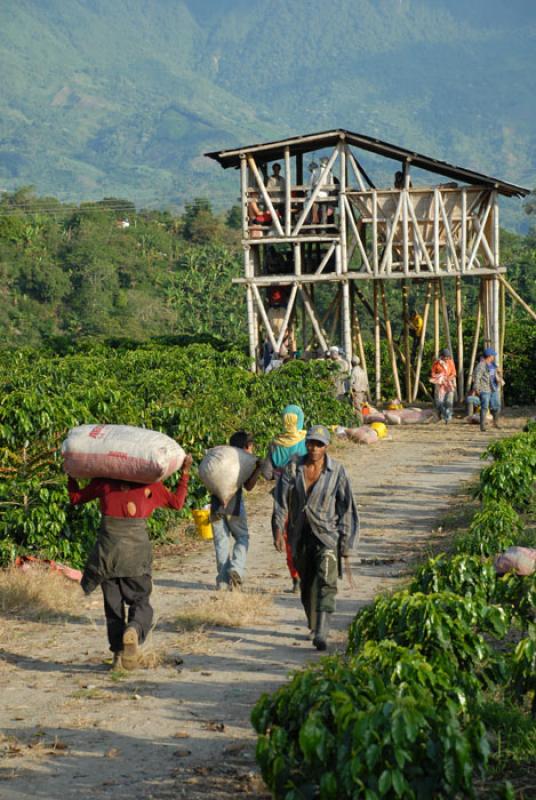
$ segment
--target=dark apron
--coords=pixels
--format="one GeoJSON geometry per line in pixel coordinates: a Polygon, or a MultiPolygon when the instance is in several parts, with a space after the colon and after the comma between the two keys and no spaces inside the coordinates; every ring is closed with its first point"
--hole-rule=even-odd
{"type": "Polygon", "coordinates": [[[97,540],[90,554],[84,570],[81,585],[85,593],[89,594],[104,581],[113,578],[128,578],[151,574],[152,562],[152,547],[149,539],[146,519],[137,518],[133,519],[103,516],[97,540]]]}

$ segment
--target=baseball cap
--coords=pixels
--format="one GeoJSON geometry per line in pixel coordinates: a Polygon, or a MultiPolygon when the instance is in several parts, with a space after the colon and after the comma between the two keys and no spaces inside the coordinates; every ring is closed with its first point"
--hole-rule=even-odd
{"type": "Polygon", "coordinates": [[[488,347],[484,349],[483,353],[484,357],[495,356],[496,358],[497,354],[497,353],[494,348],[490,347],[488,347]]]}
{"type": "Polygon", "coordinates": [[[326,445],[330,445],[330,434],[326,426],[322,425],[313,425],[307,432],[306,437],[306,441],[314,440],[322,443],[326,445]]]}

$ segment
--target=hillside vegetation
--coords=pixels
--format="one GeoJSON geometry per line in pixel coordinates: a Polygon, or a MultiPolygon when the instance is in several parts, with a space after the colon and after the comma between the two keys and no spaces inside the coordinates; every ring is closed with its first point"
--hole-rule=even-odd
{"type": "MultiPolygon", "coordinates": [[[[532,187],[536,178],[534,35],[536,28],[536,7],[528,0],[512,0],[508,5],[496,0],[350,0],[282,2],[194,0],[119,0],[112,4],[99,0],[25,0],[0,6],[0,63],[4,85],[0,102],[0,188],[12,190],[27,182],[68,201],[112,195],[129,196],[139,205],[182,204],[194,195],[211,194],[217,208],[233,203],[237,183],[201,154],[210,150],[339,126],[356,130],[532,187]]],[[[386,167],[377,163],[379,181],[386,167]]]]}

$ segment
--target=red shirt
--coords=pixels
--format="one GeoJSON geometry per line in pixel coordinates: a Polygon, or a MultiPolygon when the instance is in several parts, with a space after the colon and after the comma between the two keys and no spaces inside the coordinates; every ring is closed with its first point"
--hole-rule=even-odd
{"type": "Polygon", "coordinates": [[[80,489],[76,480],[69,476],[68,483],[68,490],[71,503],[75,505],[82,504],[98,498],[100,502],[100,509],[103,515],[112,517],[129,518],[148,518],[156,508],[166,507],[181,510],[185,503],[189,478],[189,474],[182,474],[174,494],[167,489],[161,482],[150,484],[136,484],[101,478],[94,478],[84,489],[80,489]]]}

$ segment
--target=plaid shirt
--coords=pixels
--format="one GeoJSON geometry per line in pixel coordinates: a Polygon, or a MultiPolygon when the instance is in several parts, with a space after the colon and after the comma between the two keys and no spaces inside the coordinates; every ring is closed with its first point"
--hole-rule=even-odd
{"type": "Polygon", "coordinates": [[[294,553],[306,523],[310,526],[312,533],[326,546],[332,549],[339,547],[342,555],[346,555],[357,543],[359,535],[359,519],[349,480],[343,465],[326,455],[325,466],[318,480],[307,493],[305,486],[304,475],[305,456],[293,458],[280,477],[274,490],[274,504],[275,530],[283,531],[288,516],[288,533],[289,541],[294,553]]]}

